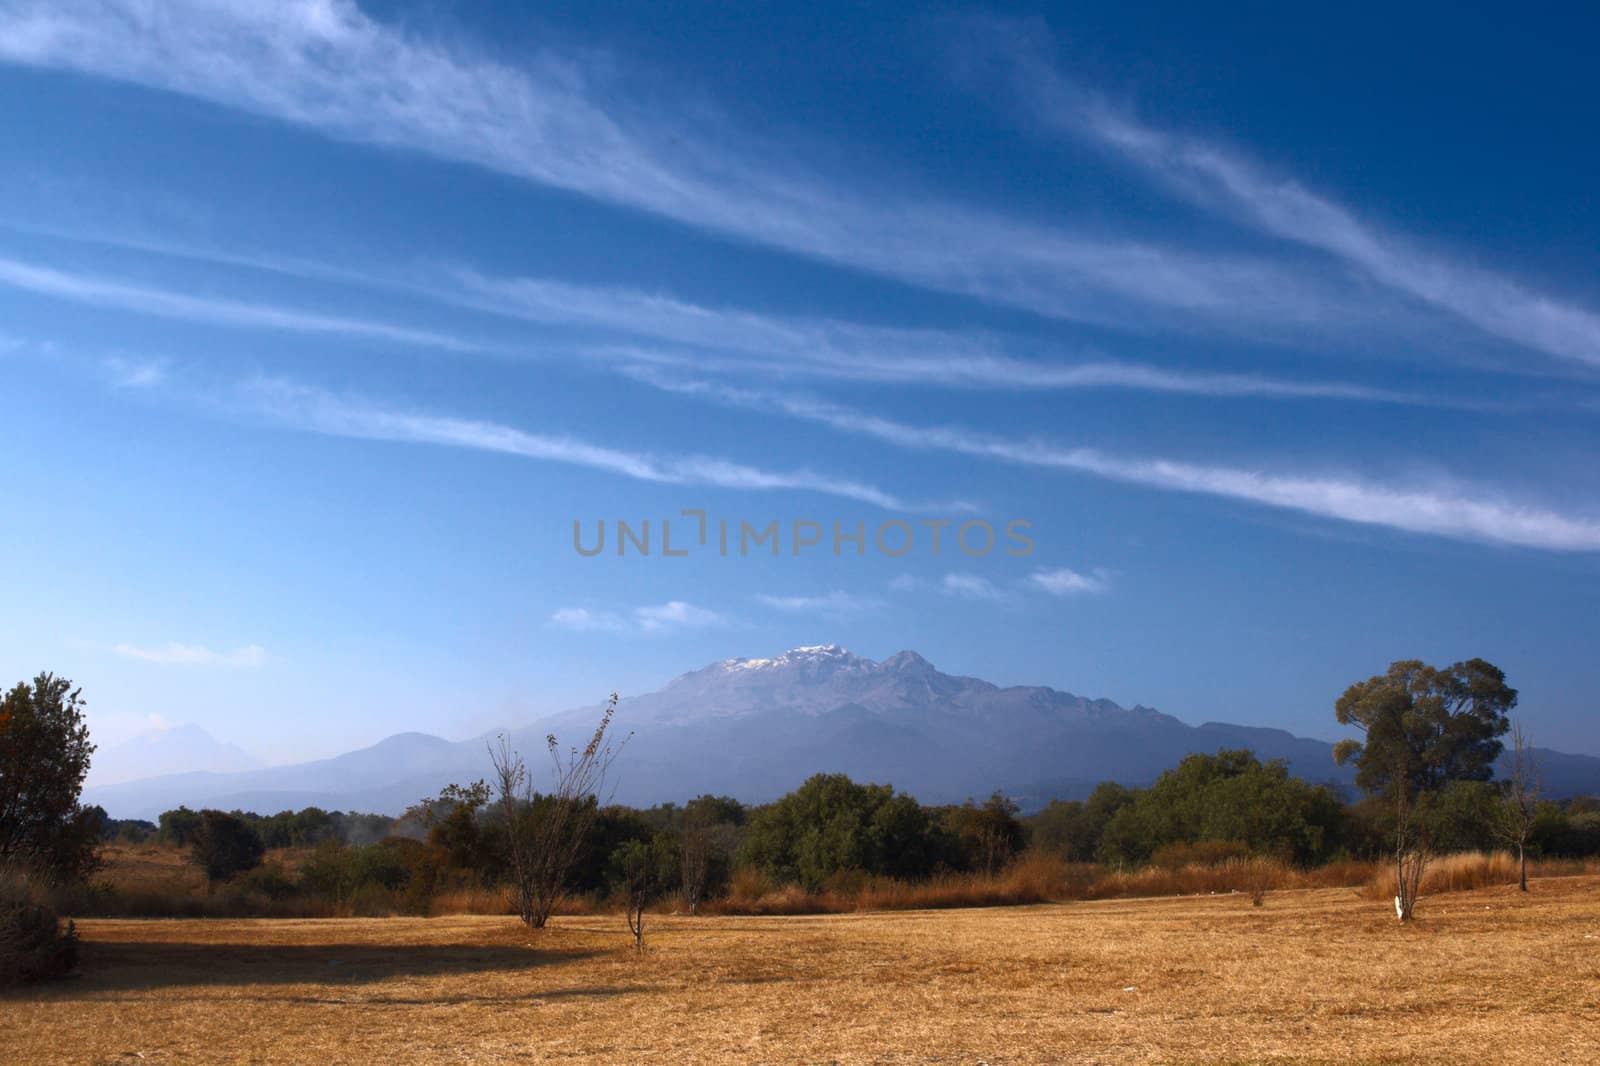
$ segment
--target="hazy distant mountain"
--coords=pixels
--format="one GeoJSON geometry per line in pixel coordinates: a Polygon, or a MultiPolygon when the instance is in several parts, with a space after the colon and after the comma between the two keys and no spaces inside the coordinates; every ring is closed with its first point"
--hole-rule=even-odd
{"type": "Polygon", "coordinates": [[[167,728],[147,730],[122,743],[101,748],[91,757],[90,785],[104,785],[184,771],[203,771],[224,773],[255,769],[262,763],[239,746],[218,741],[198,725],[184,724],[167,728]]]}
{"type": "MultiPolygon", "coordinates": [[[[1264,758],[1285,758],[1294,772],[1312,781],[1348,782],[1350,772],[1333,764],[1330,745],[1279,730],[1210,723],[1195,727],[1153,709],[1092,700],[1039,686],[1000,687],[975,678],[946,675],[909,650],[878,663],[826,645],[795,649],[773,659],[729,659],[679,677],[658,692],[622,700],[614,723],[619,737],[633,733],[615,767],[616,801],[644,805],[713,791],[756,803],[777,797],[818,771],[845,772],[858,779],[890,783],[926,802],[956,801],[1002,789],[1036,806],[1053,797],[1081,796],[1102,779],[1143,785],[1187,754],[1248,746],[1264,758]]],[[[456,743],[413,732],[330,760],[242,773],[180,775],[90,789],[88,797],[118,816],[150,816],[180,803],[271,811],[306,806],[394,813],[448,783],[489,776],[484,737],[456,743]]],[[[543,773],[545,735],[581,745],[595,726],[600,708],[588,707],[552,716],[510,734],[536,773],[543,773]]],[[[1600,791],[1600,759],[1551,753],[1545,755],[1547,785],[1552,792],[1600,791]]]]}

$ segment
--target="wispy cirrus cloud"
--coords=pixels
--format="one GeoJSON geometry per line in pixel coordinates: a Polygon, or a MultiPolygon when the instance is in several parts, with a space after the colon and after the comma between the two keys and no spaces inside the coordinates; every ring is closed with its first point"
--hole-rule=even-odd
{"type": "MultiPolygon", "coordinates": [[[[1088,355],[1069,361],[1021,352],[1016,337],[943,330],[870,326],[826,317],[788,316],[701,305],[658,293],[530,278],[492,278],[459,269],[431,282],[294,262],[258,262],[245,256],[187,252],[162,244],[155,252],[408,293],[437,303],[549,327],[578,327],[609,341],[540,338],[543,355],[580,362],[598,361],[641,367],[689,367],[702,372],[745,373],[977,389],[1024,390],[1117,389],[1217,397],[1245,396],[1460,406],[1449,398],[1405,393],[1342,381],[1300,380],[1257,374],[1193,371],[1088,355]],[[619,344],[618,340],[674,345],[669,348],[619,344]]],[[[500,348],[447,333],[419,329],[375,319],[313,313],[289,307],[163,289],[0,257],[0,284],[56,298],[140,314],[242,328],[341,335],[463,352],[501,352],[500,348]]]]}
{"type": "Polygon", "coordinates": [[[963,572],[946,573],[938,584],[938,589],[947,595],[968,599],[998,601],[1006,599],[1006,592],[990,579],[980,575],[963,572]]]}
{"type": "Polygon", "coordinates": [[[250,644],[231,651],[217,651],[203,645],[170,642],[162,646],[146,647],[127,644],[117,644],[111,650],[120,657],[137,661],[161,665],[207,666],[237,668],[250,668],[262,665],[270,659],[266,649],[258,645],[250,644]]]}
{"type": "Polygon", "coordinates": [[[1561,297],[1547,294],[1511,278],[1424,249],[1412,238],[1361,218],[1354,210],[1219,144],[1146,125],[1061,74],[1037,28],[1001,19],[981,17],[962,20],[962,49],[980,49],[1006,63],[1009,84],[1030,114],[1047,128],[1091,140],[1110,149],[1186,199],[1261,232],[1327,254],[1399,294],[1455,316],[1491,336],[1546,354],[1600,366],[1600,312],[1561,297]]]}
{"type": "Polygon", "coordinates": [[[917,426],[819,399],[692,381],[673,384],[657,381],[658,386],[749,409],[771,411],[914,450],[956,453],[1022,466],[1065,471],[1161,490],[1203,495],[1400,531],[1555,551],[1600,551],[1600,507],[1590,512],[1559,510],[1553,506],[1519,501],[1490,487],[1442,477],[1416,485],[1391,485],[1345,474],[1279,472],[1160,457],[1135,457],[1037,439],[1014,439],[948,425],[917,426]]]}
{"type": "Polygon", "coordinates": [[[501,423],[378,406],[279,379],[255,379],[240,390],[245,410],[297,429],[339,437],[462,448],[593,469],[641,481],[745,490],[799,490],[841,497],[892,510],[905,509],[901,499],[868,483],[803,470],[774,471],[714,456],[695,455],[663,456],[600,445],[565,435],[535,433],[501,423]]]}
{"type": "Polygon", "coordinates": [[[101,360],[100,368],[106,379],[115,387],[121,389],[144,389],[159,386],[166,380],[168,361],[164,359],[135,358],[126,356],[111,356],[101,360]]]}
{"type": "Polygon", "coordinates": [[[633,99],[603,57],[545,49],[512,67],[462,43],[447,43],[369,16],[349,0],[289,0],[264,7],[244,0],[171,0],[156,7],[134,0],[71,3],[7,0],[0,4],[0,60],[75,71],[173,91],[310,128],[334,138],[428,153],[662,216],[710,231],[924,286],[1024,308],[1049,316],[1147,327],[1153,315],[1198,316],[1228,328],[1343,323],[1366,317],[1369,305],[1335,277],[1244,254],[1190,249],[1080,232],[906,191],[905,181],[877,181],[858,171],[846,182],[818,172],[803,158],[738,130],[703,106],[688,107],[633,99]]]}
{"type": "Polygon", "coordinates": [[[629,632],[660,633],[676,630],[705,628],[727,624],[728,619],[721,613],[680,600],[673,600],[663,604],[636,607],[626,613],[580,607],[565,607],[553,612],[549,620],[552,626],[574,632],[594,632],[617,633],[629,632]]]}
{"type": "Polygon", "coordinates": [[[1040,390],[1119,389],[1196,395],[1334,399],[1402,403],[1448,402],[1339,381],[1304,381],[1254,374],[1199,372],[1091,356],[1070,361],[1020,354],[1015,338],[942,330],[878,327],[826,318],[774,315],[694,304],[668,295],[621,288],[575,285],[550,279],[492,278],[458,270],[463,292],[455,295],[433,288],[434,295],[482,310],[551,325],[589,327],[686,347],[689,351],[632,347],[588,349],[645,367],[664,365],[730,373],[758,372],[872,382],[988,389],[1040,390]]]}
{"type": "Polygon", "coordinates": [[[1106,571],[1098,569],[1086,574],[1067,567],[1035,570],[1027,579],[1028,586],[1055,596],[1062,597],[1085,595],[1098,595],[1106,593],[1111,587],[1110,575],[1106,571]]]}
{"type": "Polygon", "coordinates": [[[823,594],[783,596],[762,594],[757,597],[760,602],[773,609],[790,613],[810,613],[830,615],[846,615],[879,609],[884,606],[883,601],[877,598],[860,596],[840,590],[834,590],[823,594]]]}
{"type": "Polygon", "coordinates": [[[9,258],[0,258],[0,284],[24,291],[81,304],[195,322],[306,333],[330,334],[454,350],[472,350],[478,346],[448,335],[402,327],[384,322],[326,315],[218,297],[201,296],[70,272],[9,258]]]}
{"type": "Polygon", "coordinates": [[[628,621],[618,613],[579,607],[565,607],[557,610],[550,615],[549,623],[555,627],[575,632],[622,632],[628,628],[628,621]]]}

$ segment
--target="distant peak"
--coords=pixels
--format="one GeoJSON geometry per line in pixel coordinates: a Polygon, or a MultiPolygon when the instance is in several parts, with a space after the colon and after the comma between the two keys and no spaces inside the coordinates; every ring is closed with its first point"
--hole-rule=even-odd
{"type": "Polygon", "coordinates": [[[772,658],[737,658],[725,660],[714,665],[727,672],[771,669],[789,666],[816,665],[849,666],[871,666],[871,661],[855,655],[837,644],[826,644],[796,647],[772,658]]]}
{"type": "Polygon", "coordinates": [[[885,659],[881,665],[884,670],[899,672],[924,671],[933,669],[932,665],[923,657],[913,650],[904,650],[885,659]]]}

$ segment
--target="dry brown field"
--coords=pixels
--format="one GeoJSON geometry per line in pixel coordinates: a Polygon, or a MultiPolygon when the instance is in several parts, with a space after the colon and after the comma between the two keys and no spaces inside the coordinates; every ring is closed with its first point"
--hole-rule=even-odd
{"type": "Polygon", "coordinates": [[[1258,909],[1243,894],[1003,908],[785,917],[651,917],[644,954],[632,953],[621,916],[561,916],[537,934],[508,917],[334,919],[84,920],[81,977],[0,994],[0,1060],[9,1063],[473,1063],[477,1062],[1072,1063],[1177,1062],[1600,1063],[1600,877],[1540,879],[1527,896],[1501,886],[1424,898],[1417,923],[1401,927],[1381,903],[1352,888],[1273,892],[1258,909]]]}

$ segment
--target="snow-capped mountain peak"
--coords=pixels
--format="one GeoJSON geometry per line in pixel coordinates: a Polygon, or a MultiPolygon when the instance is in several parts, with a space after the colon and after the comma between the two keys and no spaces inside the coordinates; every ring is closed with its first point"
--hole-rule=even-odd
{"type": "Polygon", "coordinates": [[[877,665],[870,660],[857,656],[836,644],[828,644],[797,647],[772,658],[737,658],[724,660],[714,665],[713,669],[720,669],[724,672],[759,670],[781,670],[786,668],[817,667],[871,668],[877,665]]]}

